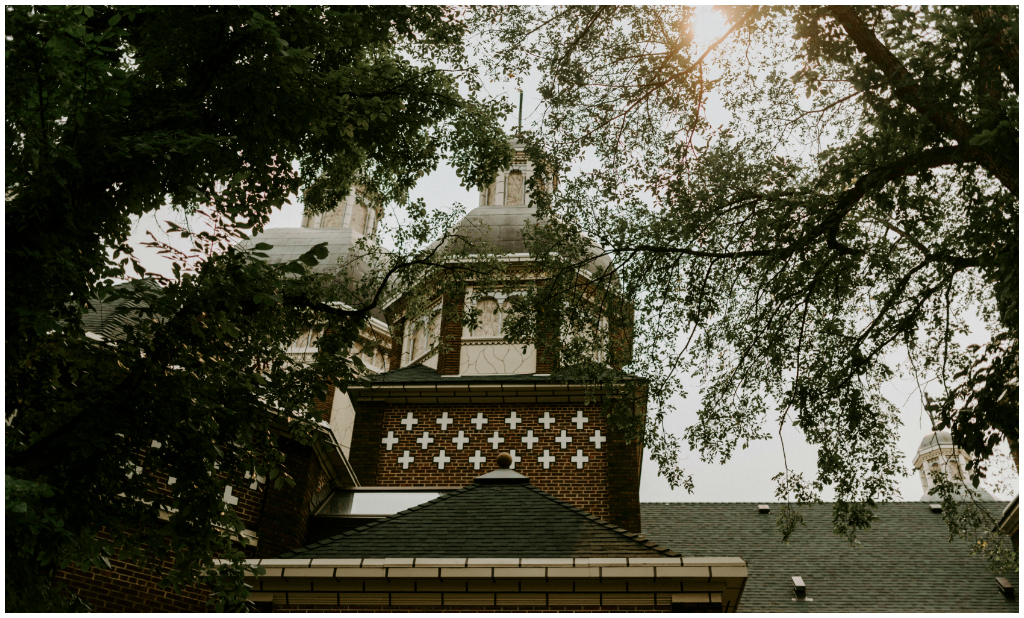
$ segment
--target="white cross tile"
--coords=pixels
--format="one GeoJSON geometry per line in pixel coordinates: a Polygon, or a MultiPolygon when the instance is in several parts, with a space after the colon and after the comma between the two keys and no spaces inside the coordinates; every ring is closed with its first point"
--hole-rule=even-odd
{"type": "Polygon", "coordinates": [[[477,430],[482,430],[482,426],[488,423],[487,418],[483,416],[482,412],[478,412],[477,417],[473,418],[470,422],[475,425],[477,430]]]}
{"type": "Polygon", "coordinates": [[[410,451],[405,449],[403,456],[400,456],[397,461],[402,465],[403,470],[407,470],[409,467],[409,465],[415,461],[414,457],[410,455],[410,451]]]}
{"type": "Polygon", "coordinates": [[[517,411],[512,411],[510,417],[503,420],[505,423],[510,425],[513,431],[517,429],[518,424],[522,423],[522,419],[517,416],[517,411]]]}
{"type": "Polygon", "coordinates": [[[531,429],[527,431],[527,435],[521,438],[521,442],[527,445],[527,450],[532,450],[536,442],[541,440],[533,435],[533,430],[531,429]]]}
{"type": "Polygon", "coordinates": [[[583,429],[583,425],[589,421],[588,417],[583,416],[582,411],[578,410],[576,416],[571,419],[571,422],[576,423],[578,431],[583,429]]]}
{"type": "Polygon", "coordinates": [[[414,418],[413,413],[409,412],[406,418],[400,421],[405,426],[407,431],[413,431],[413,425],[418,424],[418,419],[414,418]]]}
{"type": "Polygon", "coordinates": [[[226,504],[233,505],[238,505],[238,498],[232,495],[232,487],[229,485],[225,487],[223,500],[226,504]]]}
{"type": "Polygon", "coordinates": [[[589,462],[589,457],[583,454],[583,449],[577,449],[577,453],[574,457],[570,457],[570,461],[576,463],[577,469],[581,469],[584,467],[584,463],[589,462]]]}
{"type": "Polygon", "coordinates": [[[426,450],[430,444],[436,440],[430,436],[428,431],[423,431],[422,436],[414,441],[421,445],[422,450],[426,450]]]}
{"type": "Polygon", "coordinates": [[[457,445],[457,450],[463,450],[464,446],[471,440],[464,436],[464,431],[459,429],[458,433],[458,437],[452,438],[452,442],[457,445]]]}
{"type": "Polygon", "coordinates": [[[437,419],[435,419],[435,423],[441,425],[441,431],[446,431],[449,425],[453,424],[454,420],[449,417],[447,412],[443,412],[442,417],[437,419]]]}
{"type": "Polygon", "coordinates": [[[492,437],[487,439],[486,441],[492,444],[492,450],[497,450],[500,444],[505,442],[505,438],[499,436],[499,431],[494,431],[492,437]]]}
{"type": "Polygon", "coordinates": [[[512,463],[509,468],[515,470],[516,463],[521,462],[522,458],[516,455],[516,449],[512,449],[508,452],[512,458],[512,463]]]}
{"type": "Polygon", "coordinates": [[[567,435],[566,430],[563,429],[560,436],[555,438],[555,441],[559,443],[562,450],[567,449],[567,444],[572,442],[572,437],[567,435]]]}
{"type": "Polygon", "coordinates": [[[555,422],[556,419],[552,416],[551,416],[550,412],[545,412],[544,417],[539,418],[538,421],[539,423],[544,424],[546,430],[550,429],[550,425],[555,422]]]}
{"type": "Polygon", "coordinates": [[[538,462],[542,463],[544,469],[549,469],[551,464],[555,462],[555,456],[551,455],[548,449],[543,449],[543,456],[538,456],[538,462]]]}
{"type": "Polygon", "coordinates": [[[596,430],[595,431],[594,435],[589,438],[589,441],[595,444],[595,449],[600,450],[603,443],[607,441],[606,437],[601,435],[600,429],[596,430]]]}
{"type": "Polygon", "coordinates": [[[399,442],[399,438],[394,437],[394,431],[388,431],[388,436],[382,439],[382,443],[386,445],[386,450],[390,451],[394,448],[392,447],[399,442]]]}
{"type": "MultiPolygon", "coordinates": [[[[252,490],[256,490],[260,484],[265,483],[266,479],[262,476],[257,474],[252,482],[249,487],[252,490]]],[[[244,478],[248,479],[253,477],[251,473],[248,470],[245,474],[244,478]]],[[[169,484],[174,484],[172,483],[169,482],[169,484]]]]}
{"type": "Polygon", "coordinates": [[[486,457],[481,455],[481,451],[476,449],[475,455],[468,458],[469,462],[474,465],[474,470],[479,470],[481,465],[486,462],[486,457]]]}
{"type": "Polygon", "coordinates": [[[438,456],[433,457],[433,462],[438,463],[438,470],[444,470],[445,464],[450,462],[451,458],[446,456],[445,449],[440,449],[440,452],[438,456]]]}

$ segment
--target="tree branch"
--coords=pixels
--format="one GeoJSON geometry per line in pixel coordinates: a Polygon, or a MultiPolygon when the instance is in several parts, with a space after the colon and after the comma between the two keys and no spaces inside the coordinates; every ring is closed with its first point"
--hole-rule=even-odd
{"type": "MultiPolygon", "coordinates": [[[[941,105],[927,103],[919,96],[920,88],[912,75],[857,14],[853,7],[833,6],[829,10],[867,60],[879,67],[886,76],[896,98],[912,108],[931,122],[948,136],[954,139],[962,146],[967,146],[977,131],[952,110],[941,105]]],[[[1018,196],[1018,170],[1016,165],[1007,165],[987,151],[982,152],[981,162],[1014,196],[1018,196]]]]}

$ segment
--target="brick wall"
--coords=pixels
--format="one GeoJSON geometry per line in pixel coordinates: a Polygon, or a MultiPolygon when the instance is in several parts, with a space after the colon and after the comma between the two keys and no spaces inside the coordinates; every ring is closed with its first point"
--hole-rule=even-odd
{"type": "Polygon", "coordinates": [[[380,440],[386,432],[382,432],[385,408],[382,404],[372,403],[363,403],[358,405],[353,428],[353,433],[350,454],[350,462],[360,484],[366,486],[373,486],[378,484],[378,463],[380,458],[378,451],[383,448],[380,440]]]}
{"type": "MultiPolygon", "coordinates": [[[[92,568],[86,573],[73,564],[57,573],[56,578],[63,582],[92,607],[95,612],[190,612],[207,611],[208,590],[199,588],[185,588],[180,594],[168,589],[158,588],[157,583],[171,567],[171,561],[163,561],[154,572],[148,572],[132,564],[118,560],[110,559],[112,569],[100,569],[92,568]]],[[[105,530],[101,530],[98,537],[106,540],[110,538],[105,530]]]]}
{"type": "Polygon", "coordinates": [[[289,441],[282,441],[281,447],[286,457],[286,470],[296,482],[295,486],[284,485],[276,490],[273,486],[273,480],[267,479],[262,507],[255,529],[259,535],[256,557],[274,557],[304,545],[310,513],[309,506],[314,495],[319,489],[323,473],[320,462],[311,448],[289,441]]]}
{"type": "Polygon", "coordinates": [[[497,453],[514,450],[519,460],[513,469],[528,477],[534,486],[593,514],[634,531],[639,531],[639,462],[636,446],[610,446],[615,437],[610,436],[599,406],[574,404],[524,404],[464,405],[364,404],[359,406],[353,439],[352,464],[362,485],[383,486],[462,486],[471,483],[476,477],[496,469],[497,453]],[[545,449],[554,460],[545,468],[542,459],[545,449]],[[564,449],[558,440],[564,432],[571,440],[564,449]],[[571,421],[580,411],[586,420],[583,424],[571,421]],[[415,424],[402,423],[410,415],[419,422],[415,424]],[[486,459],[476,468],[472,458],[478,457],[486,459]],[[481,415],[488,420],[486,424],[472,422],[481,415]],[[506,422],[514,411],[519,422],[506,422]],[[495,430],[504,442],[493,443],[495,430]],[[555,418],[554,423],[541,423],[543,418],[555,418]],[[424,430],[433,442],[423,441],[424,430]],[[532,450],[522,439],[532,440],[532,450]],[[451,421],[439,425],[438,418],[451,421]],[[462,450],[454,440],[462,440],[462,450]],[[385,440],[392,444],[388,451],[385,440]]]}
{"type": "Polygon", "coordinates": [[[608,468],[607,479],[609,494],[615,498],[611,502],[608,520],[628,530],[638,532],[642,530],[642,524],[640,514],[639,487],[643,447],[638,443],[627,444],[616,430],[609,429],[609,441],[605,444],[608,449],[607,456],[615,464],[608,468]]]}
{"type": "MultiPolygon", "coordinates": [[[[161,575],[146,572],[134,565],[111,559],[112,569],[92,569],[87,573],[73,566],[59,572],[57,577],[71,588],[97,612],[193,612],[208,611],[207,603],[208,592],[197,588],[188,588],[179,593],[156,587],[161,575]]],[[[171,565],[165,562],[159,568],[159,573],[165,573],[171,565]]]]}
{"type": "Polygon", "coordinates": [[[331,413],[336,389],[332,384],[328,389],[328,394],[325,400],[316,400],[314,407],[316,411],[320,413],[320,420],[330,423],[331,413]]]}
{"type": "MultiPolygon", "coordinates": [[[[232,487],[231,494],[239,503],[230,507],[237,511],[248,528],[259,535],[257,546],[247,548],[246,555],[252,558],[275,557],[305,544],[312,497],[326,482],[327,476],[313,450],[297,443],[283,440],[281,445],[286,457],[285,467],[297,484],[274,489],[272,481],[255,487],[232,487]]],[[[157,583],[171,566],[170,562],[161,563],[157,573],[149,573],[136,565],[111,559],[112,569],[92,569],[87,573],[73,566],[59,572],[57,578],[63,581],[98,612],[152,612],[159,611],[188,612],[207,611],[208,590],[195,588],[188,589],[179,594],[157,587],[157,583]]],[[[170,492],[165,480],[161,479],[161,491],[170,492]]]]}

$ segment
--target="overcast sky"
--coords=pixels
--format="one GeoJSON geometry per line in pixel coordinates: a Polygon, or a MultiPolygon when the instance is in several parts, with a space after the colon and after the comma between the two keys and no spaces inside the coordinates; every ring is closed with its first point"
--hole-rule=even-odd
{"type": "MultiPolygon", "coordinates": [[[[783,469],[783,453],[776,427],[772,427],[774,439],[752,444],[748,449],[736,451],[727,463],[703,463],[696,452],[684,453],[681,460],[686,470],[693,475],[695,486],[693,494],[688,494],[682,489],[671,490],[664,478],[658,477],[655,463],[645,458],[641,481],[641,500],[645,502],[696,501],[726,501],[755,502],[774,501],[775,485],[771,478],[783,469]]],[[[882,392],[901,412],[900,448],[906,457],[905,464],[909,471],[918,446],[930,429],[930,422],[922,410],[920,395],[914,380],[892,380],[882,392]]],[[[458,178],[450,167],[442,165],[438,170],[422,179],[411,197],[424,199],[429,208],[447,208],[459,203],[469,211],[478,203],[478,193],[461,188],[458,178]]],[[[812,479],[816,473],[816,450],[808,445],[797,428],[788,425],[781,431],[790,468],[812,479]]],[[[698,384],[689,385],[687,398],[676,400],[677,413],[666,420],[666,430],[678,436],[694,419],[699,405],[698,384]]],[[[159,231],[165,218],[182,222],[182,217],[166,209],[138,222],[133,237],[133,245],[145,242],[147,230],[166,238],[159,231]]],[[[300,227],[302,208],[297,198],[291,204],[274,213],[268,227],[300,227]]],[[[524,84],[524,126],[528,126],[538,117],[540,100],[532,80],[524,84]]],[[[917,501],[923,494],[919,476],[912,474],[901,480],[899,488],[904,500],[917,501]]],[[[140,247],[146,265],[153,270],[170,275],[170,265],[151,250],[140,247]]],[[[491,84],[490,94],[507,96],[513,102],[518,103],[518,92],[513,84],[491,84]]],[[[710,100],[708,111],[715,125],[728,119],[721,107],[710,100]]],[[[718,27],[713,15],[706,13],[704,28],[710,38],[718,27]]],[[[1012,499],[1013,494],[997,494],[990,485],[989,490],[999,499],[1012,499]]],[[[508,120],[508,130],[512,129],[516,120],[514,113],[508,120]]],[[[831,500],[831,492],[822,497],[831,500]]]]}

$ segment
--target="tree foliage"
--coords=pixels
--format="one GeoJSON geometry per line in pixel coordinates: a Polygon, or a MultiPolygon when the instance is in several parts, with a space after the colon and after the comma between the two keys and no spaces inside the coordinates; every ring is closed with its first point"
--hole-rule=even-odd
{"type": "MultiPolygon", "coordinates": [[[[348,353],[394,276],[424,276],[432,253],[396,252],[377,251],[366,279],[354,285],[309,270],[330,255],[319,245],[294,262],[272,265],[254,258],[269,247],[238,250],[237,241],[262,229],[272,211],[301,189],[311,213],[332,207],[356,180],[383,205],[402,204],[415,180],[447,159],[469,187],[490,179],[512,156],[498,122],[505,105],[485,98],[463,52],[466,23],[446,7],[10,7],[5,8],[6,232],[6,583],[8,609],[58,608],[68,599],[51,581],[58,568],[106,568],[110,556],[152,566],[174,555],[174,569],[163,574],[162,586],[210,585],[218,608],[233,606],[247,596],[242,582],[242,522],[223,502],[225,485],[248,485],[257,474],[276,484],[290,481],[277,441],[281,436],[308,443],[319,438],[314,401],[354,380],[362,364],[348,353]],[[170,279],[148,273],[126,242],[134,220],[169,203],[202,224],[174,230],[192,244],[184,254],[164,244],[160,250],[178,262],[170,279]],[[101,341],[85,335],[81,317],[96,297],[118,308],[115,316],[125,324],[123,336],[101,341]],[[312,363],[293,364],[283,350],[309,329],[322,334],[312,363]],[[228,559],[234,568],[212,569],[214,556],[228,559]],[[116,285],[129,275],[148,278],[129,285],[116,285]]],[[[413,245],[447,222],[426,216],[420,204],[406,235],[413,245]]]]}
{"type": "MultiPolygon", "coordinates": [[[[533,231],[533,255],[567,276],[532,290],[523,307],[603,302],[576,277],[594,240],[615,263],[596,277],[636,306],[636,349],[627,370],[649,378],[653,413],[646,438],[672,483],[687,483],[674,458],[680,443],[659,427],[687,373],[701,379],[701,404],[682,438],[706,460],[727,460],[734,450],[795,424],[818,450],[817,476],[807,480],[787,469],[777,477],[780,499],[816,501],[826,485],[836,490],[835,530],[852,538],[871,523],[873,502],[894,498],[903,455],[897,448],[898,409],[881,395],[880,386],[897,374],[914,375],[927,385],[935,427],[952,429],[955,443],[973,453],[971,475],[977,484],[996,445],[1006,440],[1016,452],[1018,436],[1018,164],[1018,11],[1016,7],[739,7],[726,10],[730,30],[713,43],[695,44],[694,8],[684,7],[571,6],[547,8],[517,7],[480,11],[475,18],[481,41],[495,49],[489,65],[495,76],[538,73],[544,115],[524,136],[560,183],[554,198],[540,206],[547,222],[533,231]],[[713,99],[728,115],[721,125],[707,112],[713,99]],[[967,335],[984,341],[981,346],[965,346],[967,335]]],[[[558,352],[565,366],[581,353],[568,346],[558,352]]],[[[786,536],[800,520],[795,512],[782,523],[786,536]]]]}

